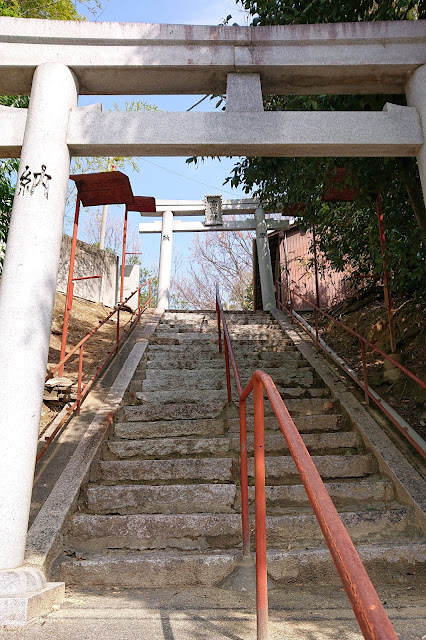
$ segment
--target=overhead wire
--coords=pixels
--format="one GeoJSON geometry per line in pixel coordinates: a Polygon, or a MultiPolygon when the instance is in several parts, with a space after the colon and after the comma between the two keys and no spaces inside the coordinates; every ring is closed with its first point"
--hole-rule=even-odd
{"type": "Polygon", "coordinates": [[[203,185],[230,195],[235,195],[235,194],[226,190],[203,182],[190,177],[184,175],[165,167],[154,162],[147,160],[144,158],[139,158],[147,163],[176,175],[180,177],[197,183],[203,185]]]}

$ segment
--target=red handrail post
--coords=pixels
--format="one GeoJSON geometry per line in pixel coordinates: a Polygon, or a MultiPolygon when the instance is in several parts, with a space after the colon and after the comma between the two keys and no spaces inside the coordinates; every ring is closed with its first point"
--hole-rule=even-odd
{"type": "MultiPolygon", "coordinates": [[[[80,199],[77,194],[76,205],[74,222],[73,235],[71,245],[70,261],[65,308],[61,342],[61,348],[59,362],[65,357],[69,319],[69,315],[72,307],[73,287],[73,283],[72,281],[73,277],[76,249],[80,207],[80,199]]],[[[60,366],[59,373],[60,378],[63,374],[64,366],[60,366]]]]}
{"type": "Polygon", "coordinates": [[[120,305],[117,310],[117,318],[116,337],[116,344],[115,353],[117,356],[118,352],[119,343],[120,329],[120,305]]]}
{"type": "Polygon", "coordinates": [[[313,245],[314,261],[315,282],[316,298],[316,303],[317,307],[320,307],[319,282],[318,273],[317,246],[316,239],[316,234],[315,225],[313,225],[312,228],[313,245]]]}
{"type": "Polygon", "coordinates": [[[79,358],[78,381],[77,401],[76,412],[76,416],[80,415],[81,398],[82,386],[82,382],[83,360],[83,353],[84,345],[81,345],[79,351],[79,358]]]}
{"type": "Polygon", "coordinates": [[[293,292],[290,290],[289,294],[290,298],[290,320],[292,324],[293,322],[293,292]]]}
{"type": "Polygon", "coordinates": [[[138,291],[138,322],[140,322],[141,314],[141,286],[139,286],[138,291]]]}
{"type": "Polygon", "coordinates": [[[123,233],[122,257],[121,271],[120,288],[120,305],[123,301],[124,283],[125,268],[126,254],[126,245],[127,231],[128,209],[126,204],[125,211],[123,233]]]}
{"type": "Polygon", "coordinates": [[[239,405],[240,433],[240,474],[241,496],[242,522],[243,546],[243,555],[247,557],[250,556],[250,539],[249,516],[248,493],[248,471],[247,448],[247,430],[246,407],[246,401],[241,399],[240,398],[239,405]]]}
{"type": "Polygon", "coordinates": [[[148,307],[151,308],[152,290],[152,286],[151,279],[148,280],[149,284],[149,288],[148,303],[148,307]]]}
{"type": "Polygon", "coordinates": [[[318,353],[320,349],[319,346],[319,342],[318,323],[318,313],[316,308],[314,308],[314,315],[315,325],[316,345],[316,346],[318,353]]]}
{"type": "Polygon", "coordinates": [[[219,305],[217,301],[216,303],[217,318],[218,328],[218,332],[219,348],[219,352],[222,353],[222,338],[221,333],[220,314],[219,305]]]}
{"type": "Polygon", "coordinates": [[[365,346],[364,342],[360,337],[361,354],[362,358],[363,376],[364,387],[365,397],[366,404],[369,405],[368,382],[367,372],[366,361],[365,346]]]}
{"type": "Polygon", "coordinates": [[[257,615],[257,640],[267,640],[268,610],[267,575],[266,536],[266,510],[265,487],[265,462],[264,439],[264,407],[263,386],[261,380],[257,378],[255,373],[253,379],[254,405],[254,457],[255,479],[255,520],[256,542],[256,583],[257,615]]]}
{"type": "Polygon", "coordinates": [[[231,403],[232,401],[231,383],[230,376],[229,356],[228,347],[227,341],[225,339],[225,356],[226,372],[227,392],[228,398],[228,402],[231,403]]]}

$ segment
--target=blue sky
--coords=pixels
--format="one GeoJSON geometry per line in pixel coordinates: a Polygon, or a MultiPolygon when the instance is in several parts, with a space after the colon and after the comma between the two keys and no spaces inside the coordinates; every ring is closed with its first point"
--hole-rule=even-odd
{"type": "MultiPolygon", "coordinates": [[[[196,166],[186,163],[186,157],[150,157],[139,161],[139,172],[127,171],[135,195],[149,195],[161,199],[202,199],[209,194],[222,194],[224,198],[245,196],[241,190],[236,190],[223,183],[230,173],[236,159],[209,160],[196,166]]],[[[87,13],[88,20],[102,21],[198,24],[216,25],[221,23],[228,15],[232,15],[231,23],[248,24],[248,18],[233,0],[160,0],[156,2],[149,0],[107,0],[100,14],[94,17],[87,13]]],[[[132,96],[127,99],[139,99],[154,105],[165,111],[185,111],[203,96],[163,96],[132,96]]],[[[143,266],[149,267],[158,262],[160,238],[158,234],[149,234],[142,237],[143,266]]],[[[105,110],[111,108],[115,100],[123,110],[127,96],[80,96],[79,105],[86,105],[101,101],[105,110]]],[[[182,258],[187,254],[192,234],[180,233],[174,235],[174,248],[182,258]]],[[[193,110],[213,111],[215,102],[208,99],[193,110]]],[[[129,223],[135,229],[141,219],[137,214],[132,214],[129,223]]],[[[110,208],[110,215],[123,217],[118,207],[110,208]]],[[[80,232],[79,237],[84,240],[84,235],[80,232]]]]}

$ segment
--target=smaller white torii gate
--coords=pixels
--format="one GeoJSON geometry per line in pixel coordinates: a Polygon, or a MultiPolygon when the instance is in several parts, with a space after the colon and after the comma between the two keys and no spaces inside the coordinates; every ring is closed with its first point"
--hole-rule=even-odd
{"type": "Polygon", "coordinates": [[[170,290],[173,236],[173,232],[201,232],[255,230],[261,285],[263,310],[276,309],[274,285],[268,238],[268,231],[289,228],[289,221],[285,219],[277,220],[273,218],[265,218],[265,213],[258,199],[234,199],[222,200],[220,196],[206,196],[205,200],[156,200],[156,213],[146,214],[152,216],[162,213],[162,222],[139,223],[139,233],[161,233],[157,304],[157,309],[168,309],[170,302],[170,290]],[[174,214],[179,214],[183,216],[200,216],[205,215],[205,221],[184,221],[175,219],[174,214]],[[223,221],[222,216],[233,216],[243,214],[249,214],[245,219],[223,221]],[[212,204],[215,208],[215,214],[210,216],[212,204]]]}

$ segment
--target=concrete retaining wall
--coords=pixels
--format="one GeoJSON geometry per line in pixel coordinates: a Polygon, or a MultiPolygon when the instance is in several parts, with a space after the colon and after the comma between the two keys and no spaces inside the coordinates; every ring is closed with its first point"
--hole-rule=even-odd
{"type": "MultiPolygon", "coordinates": [[[[139,265],[125,265],[123,296],[124,301],[139,285],[140,271],[139,265]]],[[[138,296],[134,294],[129,300],[127,304],[130,308],[135,309],[138,307],[138,296]]]]}
{"type": "MultiPolygon", "coordinates": [[[[114,254],[99,249],[81,241],[77,241],[77,246],[74,271],[74,277],[79,277],[97,275],[102,275],[102,278],[74,282],[74,296],[94,302],[100,302],[108,307],[112,307],[116,304],[118,272],[118,257],[114,254]]],[[[64,234],[62,240],[59,269],[57,283],[57,291],[66,293],[68,277],[69,262],[71,250],[71,237],[64,234]]]]}

